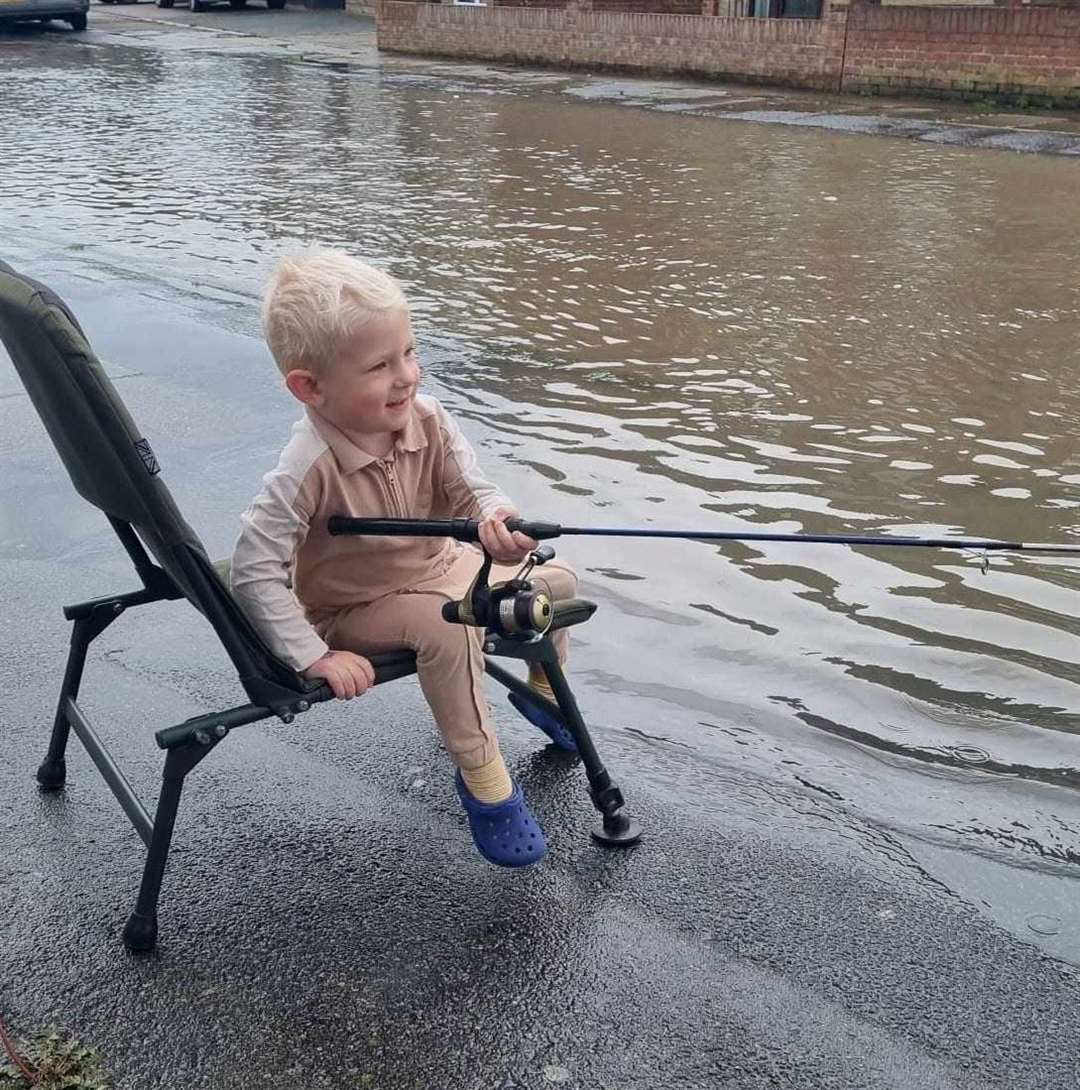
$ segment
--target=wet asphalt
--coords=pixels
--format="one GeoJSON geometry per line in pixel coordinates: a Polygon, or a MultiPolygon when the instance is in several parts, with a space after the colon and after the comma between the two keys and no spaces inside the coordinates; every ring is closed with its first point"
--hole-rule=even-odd
{"type": "MultiPolygon", "coordinates": [[[[71,744],[67,790],[42,796],[32,776],[43,754],[69,636],[61,605],[136,585],[101,516],[75,496],[7,361],[0,361],[0,561],[6,624],[0,671],[0,844],[0,1015],[18,1033],[55,1020],[102,1049],[119,1088],[447,1088],[503,1090],[514,1088],[928,1088],[1067,1090],[1080,1085],[1078,972],[994,925],[918,868],[887,832],[837,818],[838,803],[818,791],[799,793],[638,740],[592,708],[595,739],[647,837],[628,852],[603,851],[588,838],[593,819],[577,761],[552,751],[493,694],[507,757],[545,827],[551,851],[544,865],[521,874],[488,867],[474,851],[416,682],[394,682],[351,704],[319,708],[290,725],[265,722],[235,731],[189,778],[161,901],[159,949],[150,957],[127,956],[119,939],[142,870],[142,845],[77,741],[71,744]]],[[[239,300],[222,291],[191,294],[16,237],[4,252],[53,284],[71,303],[155,449],[182,509],[216,556],[229,551],[238,512],[267,462],[266,420],[287,413],[259,343],[229,317],[239,300]]],[[[130,611],[95,643],[81,702],[146,804],[152,806],[163,761],[152,731],[243,698],[212,633],[190,608],[172,602],[130,611]]]]}

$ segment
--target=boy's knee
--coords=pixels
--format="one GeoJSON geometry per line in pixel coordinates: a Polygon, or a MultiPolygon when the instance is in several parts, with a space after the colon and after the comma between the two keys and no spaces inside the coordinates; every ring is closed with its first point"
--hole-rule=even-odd
{"type": "Polygon", "coordinates": [[[557,600],[575,597],[578,589],[578,579],[574,570],[569,565],[556,561],[534,570],[531,577],[537,582],[545,585],[550,596],[557,600]]]}
{"type": "Polygon", "coordinates": [[[481,634],[479,629],[446,621],[439,611],[438,616],[433,618],[430,623],[414,634],[413,644],[420,659],[461,659],[466,660],[473,655],[481,655],[481,634]]]}

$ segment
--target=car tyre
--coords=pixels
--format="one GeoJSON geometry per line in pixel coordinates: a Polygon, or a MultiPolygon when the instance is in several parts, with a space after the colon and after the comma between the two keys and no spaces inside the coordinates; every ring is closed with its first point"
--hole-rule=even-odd
{"type": "Polygon", "coordinates": [[[229,0],[229,6],[234,11],[243,9],[246,5],[246,0],[229,0]]]}
{"type": "Polygon", "coordinates": [[[203,13],[206,9],[206,4],[201,0],[190,0],[190,11],[193,13],[203,13]]]}
{"type": "Polygon", "coordinates": [[[83,31],[87,29],[88,21],[86,13],[79,13],[66,18],[71,26],[73,31],[83,31]]]}
{"type": "Polygon", "coordinates": [[[174,0],[156,0],[158,8],[172,8],[174,5],[174,0]]]}
{"type": "Polygon", "coordinates": [[[270,10],[280,10],[284,9],[286,0],[267,0],[267,5],[270,10]]]}

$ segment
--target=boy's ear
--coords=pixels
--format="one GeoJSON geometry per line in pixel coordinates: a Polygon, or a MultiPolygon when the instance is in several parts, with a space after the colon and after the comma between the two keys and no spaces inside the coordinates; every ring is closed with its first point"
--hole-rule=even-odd
{"type": "Polygon", "coordinates": [[[308,370],[294,369],[285,374],[285,385],[293,396],[305,404],[316,406],[322,401],[322,395],[317,378],[308,370]]]}

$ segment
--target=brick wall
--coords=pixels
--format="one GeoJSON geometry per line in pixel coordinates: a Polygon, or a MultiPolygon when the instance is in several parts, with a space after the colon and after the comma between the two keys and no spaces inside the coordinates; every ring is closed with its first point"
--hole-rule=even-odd
{"type": "MultiPolygon", "coordinates": [[[[709,15],[744,15],[746,6],[753,0],[486,0],[494,6],[564,9],[568,7],[596,11],[618,11],[639,13],[709,15]]],[[[348,0],[349,3],[360,2],[378,3],[378,0],[348,0]]],[[[996,0],[982,0],[992,4],[996,0]]]]}
{"type": "Polygon", "coordinates": [[[819,19],[755,19],[735,17],[552,9],[492,6],[476,8],[400,0],[379,0],[378,46],[387,51],[587,68],[692,75],[832,90],[838,87],[845,14],[842,9],[819,19]]]}
{"type": "Polygon", "coordinates": [[[562,9],[567,6],[567,0],[488,0],[496,6],[511,7],[545,8],[562,9]]]}
{"type": "Polygon", "coordinates": [[[690,75],[829,90],[871,91],[888,93],[979,94],[1080,106],[1080,9],[1075,7],[985,8],[911,8],[858,4],[851,8],[827,5],[822,19],[763,19],[647,11],[638,6],[685,4],[684,0],[550,0],[546,7],[501,6],[466,7],[401,0],[378,0],[378,48],[399,52],[583,68],[690,75]],[[620,10],[597,10],[607,4],[620,10]]]}
{"type": "MultiPolygon", "coordinates": [[[[591,11],[616,11],[640,13],[657,13],[702,15],[702,0],[586,0],[591,11]]],[[[569,6],[574,6],[573,0],[569,4],[567,0],[487,0],[497,7],[519,7],[564,9],[569,6]]],[[[582,6],[579,0],[578,7],[582,6]]]]}
{"type": "Polygon", "coordinates": [[[843,89],[882,91],[889,93],[933,92],[959,94],[987,94],[1005,98],[1023,95],[1064,104],[1080,104],[1080,11],[1076,8],[901,8],[861,5],[851,9],[843,76],[843,89]]]}
{"type": "Polygon", "coordinates": [[[591,0],[590,9],[595,12],[610,11],[629,13],[674,14],[683,15],[702,15],[702,0],[591,0]]]}

